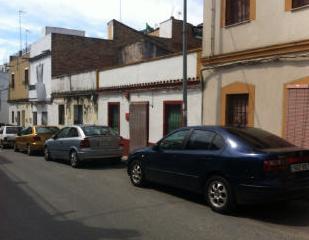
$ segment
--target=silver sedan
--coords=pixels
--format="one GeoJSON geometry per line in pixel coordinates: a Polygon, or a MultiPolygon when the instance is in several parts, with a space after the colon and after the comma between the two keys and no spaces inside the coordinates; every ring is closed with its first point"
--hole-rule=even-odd
{"type": "Polygon", "coordinates": [[[106,126],[91,126],[85,125],[79,126],[65,127],[50,139],[45,142],[44,151],[45,160],[61,159],[70,161],[71,166],[75,168],[79,167],[79,166],[82,161],[98,159],[112,159],[121,160],[123,150],[121,144],[121,138],[114,130],[106,126]]]}

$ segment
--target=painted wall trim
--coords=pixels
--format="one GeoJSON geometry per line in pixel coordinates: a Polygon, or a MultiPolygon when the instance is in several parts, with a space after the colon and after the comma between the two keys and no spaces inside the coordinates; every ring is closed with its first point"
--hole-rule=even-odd
{"type": "Polygon", "coordinates": [[[287,54],[303,52],[309,51],[309,39],[306,40],[298,41],[268,46],[241,51],[218,55],[211,57],[212,56],[202,58],[202,64],[205,66],[234,62],[238,61],[254,59],[273,56],[287,54]]]}

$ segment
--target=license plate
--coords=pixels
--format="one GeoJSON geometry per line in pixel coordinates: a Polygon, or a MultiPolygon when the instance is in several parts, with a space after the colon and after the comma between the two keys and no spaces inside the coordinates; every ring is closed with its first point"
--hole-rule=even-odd
{"type": "Polygon", "coordinates": [[[292,173],[296,172],[309,171],[309,163],[301,163],[299,164],[295,164],[291,165],[291,172],[294,172],[292,173]]]}

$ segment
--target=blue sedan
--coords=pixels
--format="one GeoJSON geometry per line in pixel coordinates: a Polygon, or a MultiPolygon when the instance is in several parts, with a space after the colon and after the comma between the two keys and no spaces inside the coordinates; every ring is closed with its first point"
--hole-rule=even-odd
{"type": "Polygon", "coordinates": [[[154,146],[133,152],[128,159],[128,171],[132,184],[140,187],[145,185],[148,181],[171,186],[204,194],[206,201],[215,212],[227,213],[234,209],[238,204],[247,204],[287,200],[307,196],[309,188],[309,150],[301,149],[270,133],[256,128],[213,127],[199,126],[179,129],[166,136],[154,146]]]}

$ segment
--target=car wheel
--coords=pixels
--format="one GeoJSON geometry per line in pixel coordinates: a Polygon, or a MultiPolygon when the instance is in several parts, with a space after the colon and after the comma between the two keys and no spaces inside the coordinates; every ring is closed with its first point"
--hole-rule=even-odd
{"type": "Polygon", "coordinates": [[[30,145],[31,144],[27,145],[27,152],[28,156],[30,156],[34,153],[33,152],[32,150],[30,145]]]}
{"type": "Polygon", "coordinates": [[[232,212],[233,209],[234,211],[235,205],[234,199],[230,185],[226,179],[222,177],[218,176],[212,176],[207,182],[205,189],[205,197],[208,204],[211,208],[213,211],[225,214],[232,212]]]}
{"type": "Polygon", "coordinates": [[[48,149],[48,147],[45,147],[44,150],[44,159],[47,161],[51,161],[52,159],[52,158],[48,149]]]}
{"type": "Polygon", "coordinates": [[[80,162],[78,158],[77,152],[73,150],[73,151],[70,152],[70,163],[73,168],[78,168],[80,166],[80,162]]]}
{"type": "Polygon", "coordinates": [[[145,178],[143,167],[140,160],[136,160],[132,162],[130,166],[130,179],[133,185],[138,187],[142,187],[145,186],[146,183],[145,178]]]}
{"type": "Polygon", "coordinates": [[[16,143],[14,145],[14,152],[19,152],[19,150],[16,143]]]}

